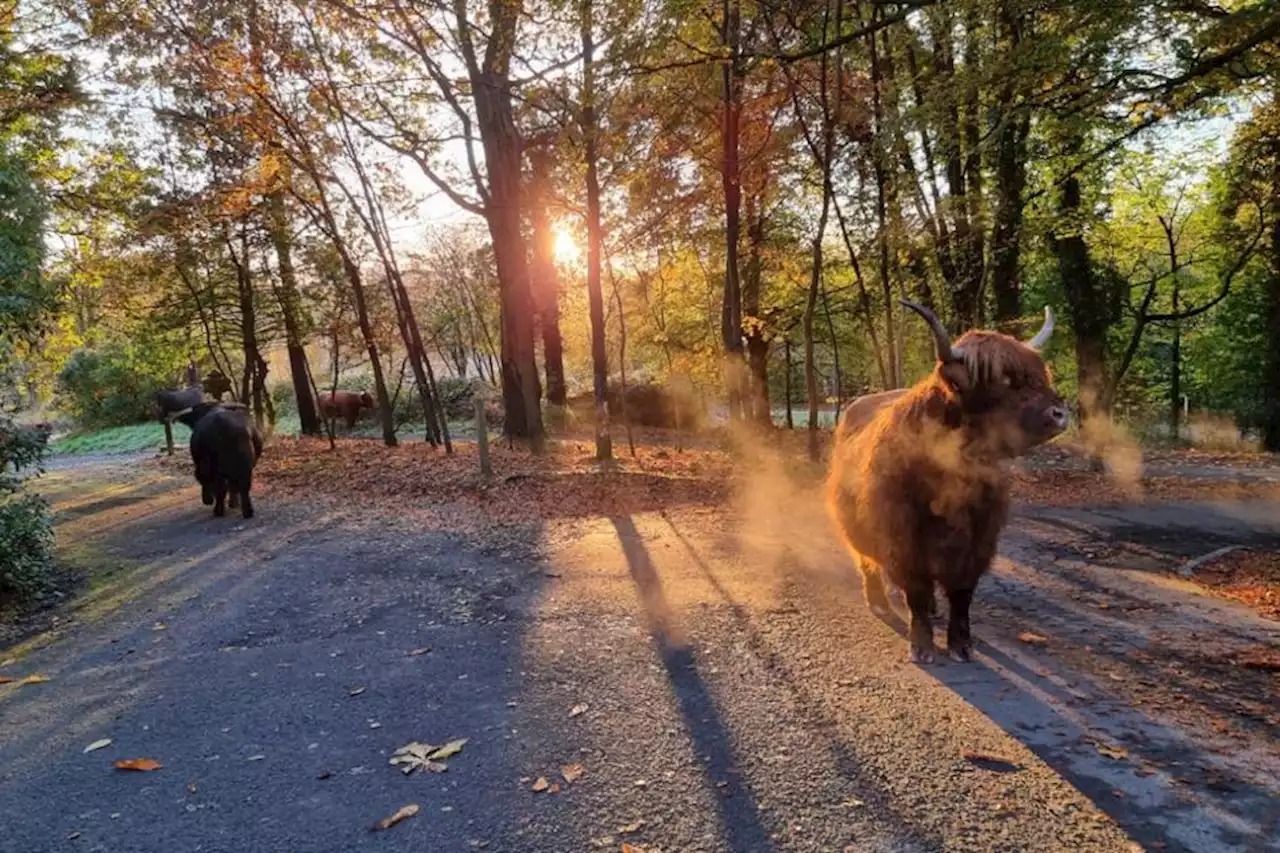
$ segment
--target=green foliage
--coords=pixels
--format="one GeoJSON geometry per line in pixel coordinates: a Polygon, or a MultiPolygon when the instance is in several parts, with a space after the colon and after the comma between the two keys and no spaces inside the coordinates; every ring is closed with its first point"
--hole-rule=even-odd
{"type": "Polygon", "coordinates": [[[179,351],[155,339],[127,343],[113,342],[96,349],[81,349],[73,353],[58,378],[59,401],[64,410],[83,427],[119,426],[146,420],[151,414],[153,393],[174,387],[173,377],[180,375],[184,359],[179,351]]]}
{"type": "Polygon", "coordinates": [[[22,476],[39,471],[46,449],[47,433],[39,429],[19,428],[10,418],[0,417],[0,601],[24,602],[39,598],[50,586],[50,575],[53,564],[53,531],[49,506],[41,497],[24,491],[22,476]]]}

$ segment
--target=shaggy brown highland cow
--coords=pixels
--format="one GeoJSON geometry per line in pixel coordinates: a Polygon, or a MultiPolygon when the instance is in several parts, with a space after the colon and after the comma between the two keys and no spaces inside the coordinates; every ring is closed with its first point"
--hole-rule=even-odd
{"type": "Polygon", "coordinates": [[[910,611],[910,660],[923,664],[935,660],[931,620],[934,585],[941,586],[949,600],[948,651],[955,660],[968,661],[971,651],[969,608],[975,587],[992,562],[1010,504],[1007,461],[1060,434],[1068,423],[1068,409],[1052,387],[1050,374],[1039,353],[1053,331],[1053,313],[1046,307],[1044,327],[1026,344],[995,331],[970,331],[953,344],[940,321],[928,308],[903,301],[929,323],[936,342],[938,361],[933,373],[911,388],[860,398],[847,407],[837,434],[827,482],[828,509],[861,570],[867,604],[881,616],[890,613],[884,577],[904,591],[910,611]]]}

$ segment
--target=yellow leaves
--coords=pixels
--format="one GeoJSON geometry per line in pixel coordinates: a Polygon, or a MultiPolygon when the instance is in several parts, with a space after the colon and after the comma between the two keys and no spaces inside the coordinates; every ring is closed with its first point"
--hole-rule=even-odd
{"type": "Polygon", "coordinates": [[[550,781],[545,777],[538,777],[531,786],[531,790],[535,793],[540,793],[548,791],[550,787],[550,781]]]}
{"type": "Polygon", "coordinates": [[[409,804],[404,806],[391,815],[378,821],[372,828],[373,831],[379,831],[388,829],[406,819],[414,816],[418,814],[420,810],[419,804],[409,804]]]}
{"type": "Polygon", "coordinates": [[[122,770],[146,772],[154,771],[159,769],[163,766],[160,762],[153,759],[145,758],[140,758],[136,759],[126,759],[113,762],[113,767],[122,770]]]}
{"type": "Polygon", "coordinates": [[[1030,645],[1043,646],[1048,644],[1048,638],[1042,635],[1029,631],[1019,633],[1018,638],[1022,643],[1030,645]]]}
{"type": "Polygon", "coordinates": [[[561,772],[566,784],[572,784],[584,775],[585,771],[585,767],[580,763],[575,763],[562,766],[561,772]]]}

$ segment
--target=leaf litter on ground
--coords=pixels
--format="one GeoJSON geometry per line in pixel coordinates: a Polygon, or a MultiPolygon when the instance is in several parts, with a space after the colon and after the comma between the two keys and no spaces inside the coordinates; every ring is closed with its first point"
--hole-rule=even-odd
{"type": "Polygon", "coordinates": [[[439,746],[424,742],[411,742],[397,749],[390,760],[391,765],[399,765],[404,774],[408,775],[417,770],[428,772],[441,773],[447,772],[448,768],[446,761],[461,752],[468,740],[464,738],[451,741],[439,746]]]}
{"type": "Polygon", "coordinates": [[[152,771],[160,769],[163,765],[157,760],[146,758],[138,758],[136,759],[126,759],[114,761],[112,766],[119,770],[138,771],[152,771]]]}

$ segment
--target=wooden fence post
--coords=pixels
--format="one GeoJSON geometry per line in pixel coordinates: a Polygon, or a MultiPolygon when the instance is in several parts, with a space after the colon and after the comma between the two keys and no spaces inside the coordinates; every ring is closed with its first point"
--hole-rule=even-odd
{"type": "Polygon", "coordinates": [[[484,476],[492,476],[492,469],[489,452],[485,406],[485,401],[482,394],[476,394],[473,398],[476,427],[476,435],[481,471],[484,476]]]}

